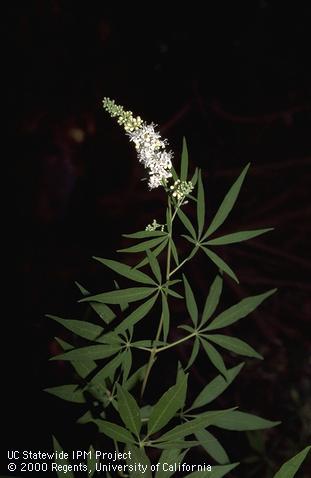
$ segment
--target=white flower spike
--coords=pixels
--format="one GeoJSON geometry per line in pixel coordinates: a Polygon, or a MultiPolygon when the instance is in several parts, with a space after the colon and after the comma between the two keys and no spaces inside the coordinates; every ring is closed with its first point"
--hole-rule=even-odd
{"type": "Polygon", "coordinates": [[[134,142],[138,155],[138,159],[145,167],[149,169],[149,180],[148,185],[151,190],[160,186],[167,186],[167,181],[172,175],[171,171],[172,167],[172,152],[166,151],[167,141],[162,139],[160,135],[155,129],[155,125],[144,123],[139,116],[135,118],[132,112],[124,110],[122,106],[116,105],[114,101],[108,98],[104,98],[103,105],[112,117],[118,117],[118,123],[123,126],[130,138],[130,141],[134,142]]]}

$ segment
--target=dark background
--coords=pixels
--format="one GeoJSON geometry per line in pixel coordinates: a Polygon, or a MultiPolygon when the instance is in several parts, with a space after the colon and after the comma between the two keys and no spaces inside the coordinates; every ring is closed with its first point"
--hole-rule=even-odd
{"type": "MultiPolygon", "coordinates": [[[[7,98],[10,104],[8,146],[5,160],[11,171],[7,204],[10,208],[12,223],[9,233],[21,252],[18,274],[13,282],[13,307],[3,318],[12,335],[4,337],[10,348],[4,366],[4,414],[8,419],[5,435],[9,447],[20,449],[49,449],[51,432],[66,444],[83,443],[81,428],[72,425],[80,410],[43,394],[42,388],[70,381],[71,373],[63,364],[49,363],[47,359],[58,351],[54,336],[66,337],[61,329],[43,317],[48,312],[75,319],[80,313],[75,279],[93,291],[109,288],[111,277],[91,259],[94,254],[112,258],[115,250],[127,244],[120,234],[141,229],[155,217],[161,222],[165,198],[160,189],[149,193],[133,149],[120,127],[101,109],[102,97],[109,96],[148,121],[157,123],[178,159],[183,135],[187,138],[191,164],[202,168],[206,186],[208,214],[212,215],[230,185],[248,161],[252,165],[235,210],[222,228],[224,234],[241,228],[274,227],[276,231],[247,243],[224,247],[220,251],[240,277],[241,287],[226,279],[228,306],[244,296],[278,286],[279,292],[246,322],[232,329],[266,357],[264,362],[250,361],[220,406],[232,406],[232,398],[243,410],[283,422],[282,426],[262,434],[266,441],[265,463],[255,476],[269,476],[268,472],[310,442],[311,410],[310,335],[310,261],[308,244],[310,235],[310,101],[311,97],[310,32],[311,8],[308,2],[209,2],[203,7],[198,3],[181,6],[171,13],[159,3],[124,5],[120,2],[43,1],[11,2],[5,22],[5,45],[10,60],[7,98]]],[[[237,439],[234,433],[223,436],[233,462],[255,455],[244,435],[237,439]]],[[[205,294],[215,270],[200,258],[188,270],[197,288],[205,294]]],[[[194,369],[193,389],[202,388],[206,380],[199,367],[194,369]]],[[[250,476],[250,465],[243,465],[233,476],[250,476]]],[[[303,477],[309,476],[307,465],[303,477]]],[[[189,352],[180,350],[181,357],[189,352]]]]}

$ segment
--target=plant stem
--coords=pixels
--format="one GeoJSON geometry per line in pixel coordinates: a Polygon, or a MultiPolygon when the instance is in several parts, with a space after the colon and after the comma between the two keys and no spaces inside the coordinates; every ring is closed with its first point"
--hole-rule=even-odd
{"type": "MultiPolygon", "coordinates": [[[[170,226],[168,223],[167,225],[169,232],[169,237],[167,253],[166,270],[166,281],[168,281],[170,275],[171,253],[171,245],[172,231],[173,219],[175,216],[175,212],[172,218],[172,214],[171,201],[169,196],[168,199],[168,206],[170,226]]],[[[150,355],[145,376],[142,384],[141,393],[141,397],[143,396],[149,376],[152,368],[155,361],[155,357],[157,353],[157,348],[153,348],[150,355]]],[[[163,312],[162,312],[155,339],[155,342],[159,340],[162,331],[163,325],[163,312]]]]}

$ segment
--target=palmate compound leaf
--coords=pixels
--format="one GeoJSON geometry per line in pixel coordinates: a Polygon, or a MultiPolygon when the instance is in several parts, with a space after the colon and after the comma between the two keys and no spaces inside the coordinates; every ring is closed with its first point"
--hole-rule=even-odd
{"type": "Polygon", "coordinates": [[[214,232],[221,226],[228,216],[232,209],[235,203],[239,193],[245,177],[250,165],[250,162],[243,170],[239,177],[232,186],[226,195],[214,217],[207,230],[203,236],[202,241],[209,236],[214,232]]]}
{"type": "Polygon", "coordinates": [[[263,357],[258,353],[250,346],[245,342],[240,339],[233,337],[219,334],[207,335],[204,334],[204,337],[222,347],[236,354],[249,357],[258,359],[263,360],[263,357]]]}
{"type": "Polygon", "coordinates": [[[150,285],[154,285],[155,281],[150,277],[146,274],[136,269],[134,269],[120,262],[97,257],[92,257],[96,260],[112,270],[125,277],[131,280],[145,284],[150,285]]]}
{"type": "Polygon", "coordinates": [[[195,435],[196,439],[201,443],[201,445],[204,449],[216,462],[220,464],[224,464],[229,463],[229,458],[225,450],[219,441],[207,430],[203,429],[196,432],[195,435]]]}
{"type": "Polygon", "coordinates": [[[141,478],[142,476],[146,478],[152,478],[151,465],[150,461],[144,449],[145,448],[134,446],[136,445],[127,444],[125,451],[127,453],[127,463],[130,468],[135,463],[141,465],[141,469],[130,471],[130,478],[141,478]],[[140,470],[144,469],[144,473],[140,470]]]}
{"type": "Polygon", "coordinates": [[[181,453],[179,449],[173,449],[164,449],[158,461],[160,464],[158,471],[156,473],[155,478],[170,478],[175,472],[174,470],[168,471],[169,466],[172,465],[174,466],[175,463],[182,463],[185,456],[187,452],[187,450],[181,453]],[[163,465],[164,463],[168,465],[165,465],[165,469],[163,469],[163,465]]]}
{"type": "Polygon", "coordinates": [[[224,429],[229,430],[235,431],[258,430],[264,429],[271,428],[280,424],[280,421],[271,421],[252,414],[247,413],[236,410],[233,410],[223,416],[218,416],[211,420],[211,425],[224,429]]]}
{"type": "Polygon", "coordinates": [[[44,391],[50,394],[67,401],[75,403],[85,403],[85,398],[83,392],[80,388],[78,388],[77,384],[69,384],[67,385],[63,385],[44,389],[44,391]]]}
{"type": "Polygon", "coordinates": [[[214,330],[225,327],[234,323],[243,318],[249,314],[253,311],[266,299],[276,292],[277,289],[272,289],[264,293],[249,297],[243,299],[238,303],[226,310],[220,314],[205,328],[201,331],[209,331],[214,330]]]}
{"type": "Polygon", "coordinates": [[[208,471],[205,473],[201,471],[196,471],[189,474],[184,477],[185,478],[221,478],[227,474],[239,465],[239,463],[233,463],[233,464],[214,466],[212,467],[212,471],[208,471]]]}
{"type": "Polygon", "coordinates": [[[256,237],[270,231],[274,229],[275,228],[264,228],[266,229],[250,230],[241,231],[233,233],[204,242],[204,245],[210,245],[215,246],[220,245],[224,245],[236,243],[248,240],[256,237]]]}
{"type": "Polygon", "coordinates": [[[204,325],[210,318],[212,316],[216,309],[219,303],[220,298],[222,291],[223,284],[223,280],[221,276],[217,275],[211,286],[210,285],[209,293],[206,300],[202,316],[202,318],[200,326],[204,325]]]}
{"type": "Polygon", "coordinates": [[[213,401],[225,391],[237,376],[240,372],[244,365],[244,362],[232,368],[227,369],[226,376],[227,380],[225,380],[223,376],[219,375],[204,387],[195,400],[189,410],[197,409],[206,405],[213,401]]]}
{"type": "Polygon", "coordinates": [[[105,292],[81,299],[79,302],[100,302],[106,304],[121,304],[125,302],[129,303],[141,300],[149,296],[157,290],[156,288],[152,287],[133,287],[131,288],[116,290],[109,292],[105,292]]]}
{"type": "Polygon", "coordinates": [[[282,465],[278,472],[274,475],[274,478],[293,478],[298,470],[305,459],[311,448],[311,446],[307,446],[307,447],[297,454],[292,458],[282,465]]]}
{"type": "Polygon", "coordinates": [[[64,319],[57,316],[47,314],[46,317],[47,317],[57,322],[75,334],[79,336],[88,340],[96,341],[100,337],[103,332],[103,328],[97,325],[81,320],[76,320],[64,319]]]}
{"type": "Polygon", "coordinates": [[[138,438],[141,428],[141,421],[140,410],[135,399],[133,397],[129,392],[118,384],[117,385],[117,397],[118,411],[123,422],[127,428],[138,438]]]}
{"type": "Polygon", "coordinates": [[[187,422],[177,426],[171,430],[170,430],[157,439],[153,441],[154,443],[165,442],[170,442],[183,439],[188,436],[194,434],[198,430],[204,429],[214,423],[217,417],[227,414],[233,410],[233,408],[228,409],[211,411],[210,412],[206,412],[200,416],[193,419],[187,422]]]}
{"type": "Polygon", "coordinates": [[[154,406],[148,422],[148,437],[163,428],[174,416],[177,411],[183,406],[185,398],[187,387],[187,375],[184,375],[176,384],[168,389],[154,406]]]}
{"type": "Polygon", "coordinates": [[[186,306],[192,321],[195,327],[197,326],[198,320],[198,310],[194,295],[189,283],[185,275],[183,273],[182,277],[183,277],[185,292],[186,306]]]}
{"type": "Polygon", "coordinates": [[[109,437],[118,442],[129,444],[135,444],[135,440],[132,434],[125,428],[121,426],[105,420],[98,419],[94,419],[91,421],[98,426],[99,432],[109,437]]]}
{"type": "Polygon", "coordinates": [[[75,478],[74,475],[69,466],[70,464],[68,460],[64,458],[60,459],[58,457],[61,452],[63,452],[63,450],[61,446],[55,437],[53,435],[53,446],[54,452],[58,453],[57,454],[57,458],[55,458],[55,461],[57,465],[61,465],[59,470],[57,469],[56,473],[58,477],[59,478],[75,478]]]}

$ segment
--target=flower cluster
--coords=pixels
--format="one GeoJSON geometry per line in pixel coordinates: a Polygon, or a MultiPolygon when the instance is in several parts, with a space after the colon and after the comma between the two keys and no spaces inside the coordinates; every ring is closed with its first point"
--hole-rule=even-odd
{"type": "Polygon", "coordinates": [[[184,199],[194,188],[194,187],[191,181],[180,181],[179,179],[175,181],[174,185],[169,186],[173,197],[174,197],[179,201],[184,199]]]}
{"type": "Polygon", "coordinates": [[[163,232],[164,230],[164,225],[158,224],[155,218],[152,223],[147,225],[145,229],[147,231],[154,231],[160,228],[160,231],[163,232]]]}
{"type": "Polygon", "coordinates": [[[149,169],[149,189],[157,188],[158,186],[167,184],[167,179],[172,176],[171,170],[172,166],[172,153],[166,151],[167,141],[162,139],[160,135],[155,129],[155,125],[151,124],[146,124],[139,116],[135,118],[131,111],[125,111],[123,107],[118,105],[112,100],[106,97],[103,101],[103,106],[110,115],[118,118],[118,123],[123,126],[130,138],[134,142],[138,155],[138,159],[145,167],[149,169]]]}

